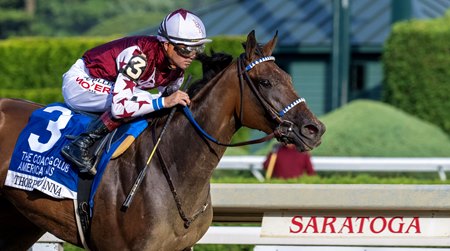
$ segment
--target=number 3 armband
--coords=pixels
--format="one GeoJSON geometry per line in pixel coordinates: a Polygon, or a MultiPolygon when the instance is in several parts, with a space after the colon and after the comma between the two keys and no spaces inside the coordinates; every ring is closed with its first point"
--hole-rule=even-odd
{"type": "Polygon", "coordinates": [[[142,55],[134,55],[130,60],[126,66],[121,70],[121,73],[133,80],[135,81],[139,79],[145,71],[147,64],[146,58],[142,55]]]}

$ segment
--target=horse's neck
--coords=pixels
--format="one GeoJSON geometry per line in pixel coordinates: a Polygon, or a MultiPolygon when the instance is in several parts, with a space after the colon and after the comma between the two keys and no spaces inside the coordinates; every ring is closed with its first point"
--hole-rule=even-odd
{"type": "MultiPolygon", "coordinates": [[[[153,170],[161,174],[155,175],[147,175],[146,182],[153,184],[165,185],[166,181],[161,180],[164,165],[167,169],[172,183],[182,201],[184,209],[189,213],[203,205],[209,193],[210,179],[214,170],[227,147],[216,145],[199,134],[195,128],[181,112],[177,112],[168,126],[157,149],[160,153],[161,159],[158,154],[153,155],[152,163],[159,166],[153,170]]],[[[207,84],[193,97],[190,107],[194,117],[200,126],[208,133],[219,141],[227,144],[237,129],[234,119],[236,104],[239,99],[239,89],[236,70],[230,69],[207,84]]],[[[153,129],[149,128],[138,139],[135,145],[137,154],[129,155],[129,161],[136,162],[140,166],[150,156],[153,149],[148,145],[152,145],[153,129]]],[[[161,131],[161,127],[155,131],[157,136],[161,131]]],[[[152,193],[147,193],[151,201],[152,193]]],[[[123,175],[128,176],[125,172],[123,175]]]]}
{"type": "MultiPolygon", "coordinates": [[[[204,130],[220,142],[228,143],[236,130],[236,123],[234,115],[236,114],[236,105],[239,100],[239,87],[237,81],[236,72],[232,70],[228,70],[223,75],[217,76],[220,77],[209,82],[193,100],[192,112],[204,130]]],[[[219,148],[224,151],[224,146],[219,148]]],[[[188,127],[192,127],[192,125],[188,125],[188,127]]]]}
{"type": "MultiPolygon", "coordinates": [[[[194,117],[202,129],[220,142],[228,143],[236,130],[236,124],[234,116],[236,107],[236,103],[239,97],[239,88],[237,82],[237,74],[233,67],[211,81],[199,91],[199,93],[193,97],[190,108],[194,117]]],[[[177,156],[170,156],[178,163],[176,166],[178,172],[186,182],[196,182],[209,181],[214,169],[227,148],[209,141],[200,135],[192,124],[187,119],[183,114],[175,118],[174,123],[171,127],[170,139],[165,142],[172,142],[171,151],[177,154],[177,156]]]]}

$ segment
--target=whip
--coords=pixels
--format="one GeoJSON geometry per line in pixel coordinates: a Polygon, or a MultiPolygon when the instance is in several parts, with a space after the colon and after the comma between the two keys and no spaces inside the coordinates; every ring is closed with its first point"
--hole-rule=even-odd
{"type": "MultiPolygon", "coordinates": [[[[148,171],[146,171],[161,140],[161,139],[174,115],[177,106],[173,106],[175,107],[172,107],[169,115],[166,121],[157,141],[153,148],[153,149],[147,161],[145,166],[140,172],[133,186],[122,205],[121,210],[125,212],[127,210],[131,203],[137,190],[142,182],[147,172],[148,171]]],[[[191,75],[189,75],[187,80],[184,85],[180,88],[180,90],[185,91],[188,87],[188,85],[191,79],[191,75]]]]}

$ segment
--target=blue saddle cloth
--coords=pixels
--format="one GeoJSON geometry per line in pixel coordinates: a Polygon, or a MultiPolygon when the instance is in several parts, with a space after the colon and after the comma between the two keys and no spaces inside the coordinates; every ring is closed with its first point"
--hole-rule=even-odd
{"type": "MultiPolygon", "coordinates": [[[[89,124],[94,118],[83,114],[77,113],[69,109],[65,104],[59,103],[53,103],[41,109],[34,111],[31,116],[27,125],[21,133],[16,143],[5,182],[5,185],[29,191],[36,189],[54,198],[63,199],[77,199],[78,170],[75,166],[73,167],[60,153],[62,147],[70,141],[65,135],[78,135],[86,130],[89,124]]],[[[102,155],[97,168],[97,172],[91,190],[91,197],[90,202],[92,208],[93,205],[93,198],[105,169],[111,157],[114,152],[128,135],[133,135],[136,139],[142,131],[149,125],[145,119],[138,119],[131,123],[126,124],[120,127],[117,133],[118,139],[113,141],[110,148],[102,155]]]]}

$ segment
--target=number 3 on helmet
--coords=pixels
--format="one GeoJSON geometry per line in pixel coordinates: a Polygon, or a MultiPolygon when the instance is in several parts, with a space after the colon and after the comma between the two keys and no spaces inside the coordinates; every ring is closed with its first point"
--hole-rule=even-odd
{"type": "Polygon", "coordinates": [[[158,30],[158,35],[162,37],[172,43],[177,44],[182,44],[186,45],[191,46],[201,45],[208,42],[211,42],[211,40],[206,38],[206,33],[204,25],[200,18],[191,12],[183,9],[179,9],[167,15],[161,23],[158,30]]]}

